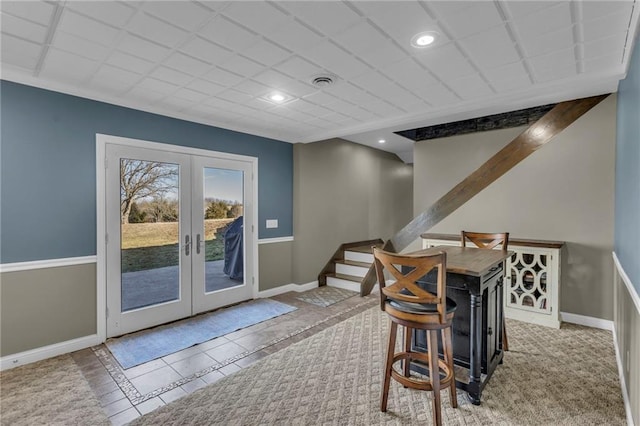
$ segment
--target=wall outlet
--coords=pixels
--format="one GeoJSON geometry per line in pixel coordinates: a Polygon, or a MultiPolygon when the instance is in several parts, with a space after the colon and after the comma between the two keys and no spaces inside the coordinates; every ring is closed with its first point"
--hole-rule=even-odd
{"type": "Polygon", "coordinates": [[[270,219],[266,220],[266,228],[278,228],[278,220],[276,219],[270,219]]]}

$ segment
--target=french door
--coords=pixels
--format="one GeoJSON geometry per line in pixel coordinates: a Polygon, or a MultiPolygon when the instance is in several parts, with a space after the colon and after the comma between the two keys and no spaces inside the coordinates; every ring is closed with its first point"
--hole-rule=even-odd
{"type": "Polygon", "coordinates": [[[252,175],[253,162],[223,154],[197,155],[156,148],[160,143],[151,148],[107,143],[105,147],[106,166],[105,187],[107,337],[117,336],[253,298],[253,272],[254,240],[252,227],[254,215],[252,175]]]}

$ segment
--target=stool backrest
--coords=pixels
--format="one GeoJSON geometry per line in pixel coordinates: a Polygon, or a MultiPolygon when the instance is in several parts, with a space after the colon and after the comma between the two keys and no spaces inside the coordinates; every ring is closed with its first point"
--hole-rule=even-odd
{"type": "Polygon", "coordinates": [[[439,317],[439,321],[445,324],[446,306],[446,253],[442,252],[431,255],[402,255],[388,252],[373,246],[373,252],[376,272],[380,289],[381,301],[381,309],[385,311],[385,305],[388,298],[400,301],[423,304],[436,304],[439,317]],[[418,286],[416,282],[434,268],[438,268],[436,295],[418,286]],[[396,281],[387,286],[384,272],[385,268],[396,281]],[[402,270],[403,266],[411,269],[405,274],[402,270]]]}
{"type": "Polygon", "coordinates": [[[485,233],[479,232],[461,231],[461,243],[462,247],[466,246],[467,241],[473,243],[476,247],[481,248],[492,249],[502,244],[502,250],[508,250],[509,233],[485,233]]]}

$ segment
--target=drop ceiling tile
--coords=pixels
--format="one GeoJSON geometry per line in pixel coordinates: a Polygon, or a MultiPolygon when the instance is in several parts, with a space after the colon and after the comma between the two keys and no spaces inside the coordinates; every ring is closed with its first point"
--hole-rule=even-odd
{"type": "Polygon", "coordinates": [[[7,13],[42,25],[48,25],[52,17],[55,7],[51,4],[40,1],[1,1],[0,6],[3,13],[7,13]]]}
{"type": "Polygon", "coordinates": [[[442,80],[458,78],[476,72],[467,59],[453,43],[441,46],[437,46],[414,56],[418,61],[424,65],[438,77],[442,80]]]}
{"type": "Polygon", "coordinates": [[[315,28],[320,32],[327,36],[333,36],[357,24],[362,18],[343,3],[339,2],[282,2],[281,5],[301,20],[315,28]]]}
{"type": "Polygon", "coordinates": [[[525,17],[531,15],[544,9],[552,8],[561,2],[555,1],[508,1],[506,2],[502,2],[501,4],[509,13],[512,17],[517,18],[525,17]]]}
{"type": "Polygon", "coordinates": [[[299,52],[314,46],[322,42],[323,41],[323,37],[312,31],[298,21],[289,19],[284,24],[270,32],[266,37],[284,47],[293,51],[299,52]]]}
{"type": "Polygon", "coordinates": [[[42,25],[31,22],[8,14],[2,13],[0,16],[2,33],[8,34],[34,42],[39,43],[44,43],[47,33],[47,27],[42,25]]]}
{"type": "Polygon", "coordinates": [[[104,61],[110,51],[110,49],[106,47],[88,40],[59,31],[55,34],[52,45],[59,49],[85,57],[97,61],[104,61]]]}
{"type": "Polygon", "coordinates": [[[546,33],[542,33],[536,37],[531,37],[522,41],[521,45],[524,51],[526,57],[543,55],[559,49],[566,49],[572,47],[575,43],[572,28],[564,28],[557,31],[546,33]]]}
{"type": "Polygon", "coordinates": [[[174,91],[173,96],[189,101],[193,103],[197,103],[201,102],[206,99],[208,95],[188,88],[179,88],[175,93],[174,91]]]}
{"type": "Polygon", "coordinates": [[[297,56],[292,56],[285,61],[275,66],[274,69],[286,74],[291,77],[299,79],[303,81],[311,80],[313,75],[320,74],[322,70],[317,66],[306,60],[297,56]]]}
{"type": "Polygon", "coordinates": [[[228,89],[216,94],[216,97],[235,103],[242,103],[246,102],[252,98],[252,96],[248,94],[232,89],[228,89]]]}
{"type": "Polygon", "coordinates": [[[217,64],[231,57],[234,53],[228,49],[205,40],[205,39],[199,37],[195,37],[190,40],[180,47],[180,51],[211,64],[217,64]]]}
{"type": "Polygon", "coordinates": [[[603,56],[616,56],[622,59],[623,55],[626,37],[626,33],[620,33],[609,37],[600,39],[592,42],[584,43],[584,54],[585,58],[594,59],[603,56]]]}
{"type": "Polygon", "coordinates": [[[114,51],[106,61],[106,63],[116,66],[123,69],[139,73],[140,74],[145,74],[150,71],[154,64],[154,63],[138,57],[134,56],[118,51],[114,51]]]}
{"type": "Polygon", "coordinates": [[[421,66],[412,58],[409,58],[402,61],[391,64],[381,69],[381,72],[405,87],[414,87],[418,85],[422,86],[436,84],[437,80],[426,70],[421,66]]]}
{"type": "Polygon", "coordinates": [[[166,57],[170,50],[163,46],[150,42],[132,34],[126,33],[116,48],[133,56],[134,56],[155,62],[157,62],[166,57]]]}
{"type": "Polygon", "coordinates": [[[613,14],[602,17],[601,19],[597,19],[583,23],[583,42],[590,42],[613,35],[613,34],[626,33],[629,26],[629,16],[622,14],[613,14]]]}
{"type": "Polygon", "coordinates": [[[529,58],[528,62],[531,64],[536,82],[543,82],[552,80],[565,78],[576,74],[575,54],[573,49],[564,49],[545,55],[529,58]]]}
{"type": "Polygon", "coordinates": [[[473,74],[454,80],[448,81],[448,86],[454,90],[458,96],[465,100],[475,99],[484,96],[488,96],[493,94],[493,92],[489,86],[485,83],[479,75],[473,74]]]}
{"type": "Polygon", "coordinates": [[[283,74],[277,71],[269,69],[254,76],[253,80],[278,90],[295,97],[303,97],[316,91],[317,89],[310,85],[302,83],[283,74]]]}
{"type": "Polygon", "coordinates": [[[131,19],[126,27],[129,32],[136,34],[142,37],[168,47],[174,47],[183,41],[189,33],[170,25],[148,15],[138,13],[131,19]]]}
{"type": "Polygon", "coordinates": [[[621,14],[629,17],[634,6],[634,0],[627,0],[623,1],[584,1],[580,3],[582,10],[582,17],[583,21],[597,20],[612,14],[621,14]]]}
{"type": "Polygon", "coordinates": [[[334,44],[327,41],[302,53],[302,55],[313,62],[320,64],[327,69],[335,74],[340,78],[349,79],[371,70],[367,65],[345,52],[334,44]]]}
{"type": "Polygon", "coordinates": [[[612,64],[615,64],[622,68],[622,57],[616,54],[617,55],[602,56],[594,59],[584,60],[584,71],[588,73],[593,73],[606,71],[611,73],[612,64]]]}
{"type": "Polygon", "coordinates": [[[128,4],[123,2],[107,1],[92,1],[88,2],[82,1],[72,1],[66,2],[65,7],[79,12],[85,15],[111,25],[117,28],[124,26],[134,14],[136,10],[132,3],[128,4]]]}
{"type": "Polygon", "coordinates": [[[370,111],[379,116],[386,118],[393,117],[401,114],[403,112],[397,108],[380,99],[376,99],[376,100],[369,102],[365,105],[362,105],[363,108],[370,111]]]}
{"type": "Polygon", "coordinates": [[[441,107],[454,104],[460,100],[460,99],[457,95],[442,84],[435,85],[429,86],[423,88],[423,93],[421,93],[421,98],[431,105],[437,107],[441,107]]]}
{"type": "MultiPolygon", "coordinates": [[[[399,5],[397,1],[373,1],[371,2],[355,2],[355,6],[360,9],[376,24],[387,34],[395,40],[399,45],[408,50],[414,50],[411,46],[410,42],[412,37],[419,32],[430,31],[436,31],[443,35],[442,31],[433,17],[416,1],[408,1],[402,2],[402,6],[403,13],[397,13],[399,5]]],[[[440,42],[445,42],[444,37],[440,42]]],[[[429,3],[425,2],[428,8],[429,3]]]]}
{"type": "Polygon", "coordinates": [[[321,90],[317,91],[304,97],[304,101],[310,102],[316,105],[320,105],[324,106],[329,107],[332,103],[341,102],[334,96],[324,92],[321,90]]]}
{"type": "Polygon", "coordinates": [[[226,70],[245,77],[250,77],[255,75],[261,71],[264,67],[260,64],[245,57],[240,55],[236,55],[218,65],[226,70]]]}
{"type": "Polygon", "coordinates": [[[525,67],[522,62],[518,62],[485,71],[485,75],[489,81],[498,92],[504,92],[516,89],[523,89],[532,85],[532,82],[525,67]]]}
{"type": "Polygon", "coordinates": [[[353,85],[354,84],[378,96],[385,96],[392,91],[396,89],[396,86],[386,77],[375,71],[358,76],[358,77],[350,80],[353,85]]]}
{"type": "Polygon", "coordinates": [[[562,2],[552,7],[541,9],[531,14],[518,18],[515,22],[516,31],[522,40],[530,38],[534,38],[542,34],[559,30],[563,28],[571,27],[573,23],[571,17],[571,10],[569,2],[562,2]]]}
{"type": "Polygon", "coordinates": [[[246,80],[233,87],[237,90],[249,95],[256,97],[262,96],[272,90],[274,89],[270,87],[252,80],[246,80]]]}
{"type": "Polygon", "coordinates": [[[387,65],[400,61],[408,56],[408,54],[400,49],[394,44],[388,41],[385,41],[379,45],[377,49],[366,52],[358,53],[358,57],[371,66],[377,68],[381,68],[387,65]]]}
{"type": "Polygon", "coordinates": [[[258,41],[259,37],[253,32],[236,24],[221,16],[217,16],[199,31],[199,35],[207,39],[232,50],[239,51],[248,47],[258,41]]]}
{"type": "Polygon", "coordinates": [[[91,77],[98,66],[97,62],[69,53],[50,47],[40,75],[45,78],[61,81],[68,83],[74,84],[79,87],[83,86],[83,82],[91,77]]]}
{"type": "Polygon", "coordinates": [[[226,88],[222,85],[216,84],[212,82],[203,79],[199,79],[193,81],[186,86],[191,89],[207,95],[213,95],[219,93],[226,88]]]}
{"type": "Polygon", "coordinates": [[[499,26],[465,39],[460,40],[460,44],[465,48],[468,54],[474,62],[482,68],[491,68],[521,60],[522,59],[517,51],[513,42],[504,26],[499,26]]]}
{"type": "Polygon", "coordinates": [[[502,18],[493,2],[479,2],[475,1],[453,2],[441,2],[443,1],[429,4],[437,13],[438,19],[444,19],[448,28],[452,33],[454,38],[464,38],[476,33],[482,32],[503,23],[502,18]],[[456,4],[454,9],[451,8],[451,3],[462,3],[456,4]]]}
{"type": "Polygon", "coordinates": [[[379,31],[367,21],[361,21],[333,38],[334,42],[353,54],[358,55],[377,49],[380,44],[388,41],[388,38],[379,31]]]}
{"type": "Polygon", "coordinates": [[[218,68],[214,68],[206,73],[202,78],[204,78],[220,85],[229,87],[237,84],[244,80],[244,77],[238,75],[222,69],[218,68]]]}
{"type": "Polygon", "coordinates": [[[194,2],[180,1],[181,2],[169,1],[153,1],[151,2],[146,2],[143,7],[144,11],[152,15],[188,31],[194,31],[208,19],[214,13],[194,2]]]}
{"type": "Polygon", "coordinates": [[[124,93],[131,89],[131,85],[121,81],[115,80],[95,79],[95,78],[90,81],[89,85],[92,89],[97,90],[110,96],[120,97],[124,93]]]}
{"type": "Polygon", "coordinates": [[[178,52],[175,52],[162,63],[167,66],[191,75],[201,75],[208,71],[211,67],[211,65],[207,63],[178,52]]]}
{"type": "Polygon", "coordinates": [[[163,66],[159,66],[153,70],[149,75],[160,80],[181,86],[185,85],[192,81],[194,77],[188,74],[163,66]]]}
{"type": "Polygon", "coordinates": [[[238,22],[242,22],[244,26],[251,28],[254,31],[263,34],[268,34],[275,29],[285,24],[289,17],[288,15],[279,10],[270,3],[253,1],[247,2],[236,2],[231,3],[228,7],[224,9],[223,14],[231,20],[238,22]]]}
{"type": "Polygon", "coordinates": [[[73,12],[69,10],[65,10],[60,19],[57,30],[78,36],[101,44],[105,46],[111,46],[116,42],[120,31],[112,26],[107,25],[73,12]]]}
{"type": "Polygon", "coordinates": [[[153,78],[148,77],[139,82],[136,87],[141,89],[148,90],[167,95],[176,91],[179,86],[166,82],[153,78]]]}
{"type": "Polygon", "coordinates": [[[92,79],[93,82],[102,81],[116,81],[121,83],[126,86],[130,87],[139,80],[140,80],[141,76],[139,74],[123,70],[119,68],[104,64],[100,66],[100,67],[93,76],[92,79]]]}
{"type": "Polygon", "coordinates": [[[4,35],[0,38],[1,46],[1,51],[0,60],[4,66],[4,64],[10,64],[27,70],[30,72],[34,70],[38,62],[42,48],[40,44],[30,42],[8,35],[4,35]]]}
{"type": "Polygon", "coordinates": [[[259,41],[255,44],[243,50],[242,54],[245,56],[250,58],[255,61],[268,66],[271,66],[283,61],[291,55],[289,51],[285,50],[270,42],[264,39],[259,41]]]}
{"type": "Polygon", "coordinates": [[[157,105],[164,108],[168,111],[175,112],[180,111],[194,104],[192,102],[176,97],[168,97],[161,100],[157,105]]]}
{"type": "Polygon", "coordinates": [[[156,92],[147,88],[135,87],[123,96],[135,102],[143,104],[154,104],[158,102],[167,95],[163,93],[156,92]]]}

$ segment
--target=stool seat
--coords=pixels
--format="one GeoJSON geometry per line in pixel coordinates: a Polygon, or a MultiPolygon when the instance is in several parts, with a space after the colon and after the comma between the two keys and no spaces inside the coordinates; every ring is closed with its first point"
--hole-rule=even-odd
{"type": "MultiPolygon", "coordinates": [[[[407,302],[394,300],[388,300],[386,303],[398,310],[409,313],[419,314],[423,313],[426,314],[430,314],[437,313],[438,304],[423,304],[411,302],[407,302]]],[[[453,312],[457,309],[457,305],[455,301],[447,297],[446,302],[446,313],[449,314],[453,312]]]]}

